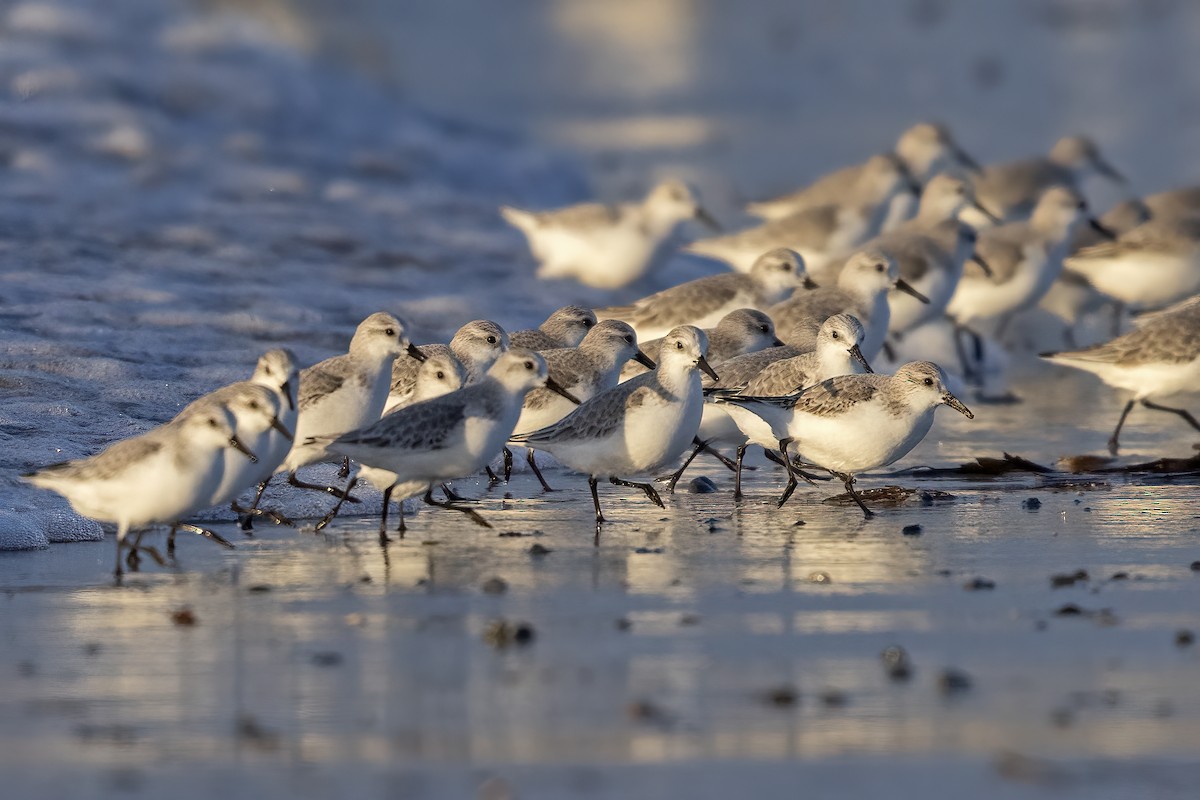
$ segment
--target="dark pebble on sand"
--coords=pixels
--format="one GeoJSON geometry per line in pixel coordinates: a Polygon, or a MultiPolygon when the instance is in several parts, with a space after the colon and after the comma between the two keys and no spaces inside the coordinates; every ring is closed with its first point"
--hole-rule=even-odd
{"type": "Polygon", "coordinates": [[[1129,577],[1129,573],[1124,571],[1118,571],[1111,576],[1109,580],[1116,581],[1127,580],[1129,577]]]}
{"type": "Polygon", "coordinates": [[[769,705],[782,708],[795,706],[799,700],[799,694],[797,690],[790,686],[780,686],[764,692],[763,699],[769,705]]]}
{"type": "Polygon", "coordinates": [[[1200,572],[1200,560],[1191,562],[1190,567],[1191,571],[1200,572]]]}
{"type": "Polygon", "coordinates": [[[1182,648],[1184,647],[1188,647],[1195,643],[1195,637],[1192,631],[1186,629],[1182,629],[1176,632],[1174,639],[1175,645],[1182,648]]]}
{"type": "Polygon", "coordinates": [[[912,674],[912,666],[906,650],[902,646],[894,645],[886,648],[881,652],[880,657],[886,673],[891,680],[899,682],[908,680],[912,674]]]}
{"type": "Polygon", "coordinates": [[[528,550],[529,555],[539,557],[549,554],[552,550],[538,543],[534,543],[528,550]]]}
{"type": "Polygon", "coordinates": [[[718,488],[712,480],[705,476],[701,476],[691,480],[687,486],[688,493],[697,494],[708,494],[717,492],[718,488]]]}
{"type": "Polygon", "coordinates": [[[257,584],[247,588],[247,592],[257,594],[272,592],[272,586],[265,584],[257,584]]]}
{"type": "Polygon", "coordinates": [[[492,577],[483,583],[481,588],[484,593],[488,594],[497,595],[505,593],[508,588],[508,584],[503,578],[497,577],[492,577]]]}
{"type": "Polygon", "coordinates": [[[664,552],[662,547],[653,548],[643,547],[634,548],[634,554],[660,554],[664,552]]]}
{"type": "Polygon", "coordinates": [[[1085,582],[1089,580],[1089,575],[1087,571],[1083,569],[1079,569],[1072,573],[1064,573],[1052,575],[1050,579],[1052,588],[1059,588],[1072,586],[1080,582],[1085,582]]]}
{"type": "Polygon", "coordinates": [[[966,691],[971,688],[972,682],[970,676],[962,670],[951,668],[947,668],[940,673],[937,680],[939,691],[945,695],[950,695],[966,691]]]}
{"type": "Polygon", "coordinates": [[[497,649],[504,649],[512,645],[529,645],[536,637],[536,632],[531,624],[524,622],[511,622],[504,620],[497,620],[488,625],[483,634],[484,642],[497,649]]]}
{"type": "Polygon", "coordinates": [[[1021,502],[1021,507],[1026,510],[1037,510],[1041,508],[1042,505],[1041,500],[1035,497],[1031,497],[1021,502]]]}
{"type": "Polygon", "coordinates": [[[1078,605],[1072,604],[1066,604],[1058,608],[1054,613],[1055,616],[1081,616],[1085,613],[1078,605]]]}
{"type": "Polygon", "coordinates": [[[333,651],[323,651],[312,654],[311,659],[312,663],[319,667],[334,667],[340,665],[344,659],[340,653],[333,651]]]}
{"type": "Polygon", "coordinates": [[[981,577],[975,577],[964,584],[963,588],[968,591],[992,590],[996,586],[995,582],[989,579],[981,577]]]}
{"type": "Polygon", "coordinates": [[[903,527],[902,534],[906,536],[919,536],[922,532],[922,526],[919,524],[911,524],[903,527]]]}
{"type": "Polygon", "coordinates": [[[198,624],[198,619],[193,611],[190,608],[184,607],[171,612],[171,621],[177,626],[190,627],[198,624]]]}
{"type": "Polygon", "coordinates": [[[615,625],[618,631],[628,631],[632,629],[633,625],[632,621],[626,617],[621,617],[616,620],[615,625]]]}
{"type": "Polygon", "coordinates": [[[845,706],[849,703],[849,696],[842,690],[835,688],[827,688],[821,692],[819,697],[821,704],[828,708],[841,708],[845,706]]]}

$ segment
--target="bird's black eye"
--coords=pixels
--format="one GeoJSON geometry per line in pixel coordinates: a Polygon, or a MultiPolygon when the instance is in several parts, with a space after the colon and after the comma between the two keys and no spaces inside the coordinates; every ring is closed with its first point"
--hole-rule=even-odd
{"type": "Polygon", "coordinates": [[[528,360],[524,362],[524,366],[529,370],[533,370],[534,368],[534,364],[532,361],[528,360]]]}
{"type": "Polygon", "coordinates": [[[788,263],[783,263],[781,266],[782,271],[786,272],[790,272],[792,268],[792,266],[788,263]]]}
{"type": "Polygon", "coordinates": [[[933,386],[934,382],[932,378],[926,377],[923,382],[925,386],[933,386]]]}
{"type": "Polygon", "coordinates": [[[881,273],[885,272],[886,268],[886,264],[880,263],[876,265],[876,271],[881,273]]]}
{"type": "Polygon", "coordinates": [[[765,325],[761,325],[763,326],[760,326],[760,331],[765,334],[770,332],[769,331],[769,326],[765,325]]]}
{"type": "Polygon", "coordinates": [[[835,339],[836,339],[840,338],[838,332],[834,331],[835,332],[831,332],[831,337],[835,339]]]}
{"type": "Polygon", "coordinates": [[[624,341],[628,344],[633,344],[633,337],[628,335],[624,337],[624,341]]]}
{"type": "Polygon", "coordinates": [[[487,343],[492,344],[497,344],[497,337],[493,335],[489,335],[486,339],[487,343]]]}
{"type": "Polygon", "coordinates": [[[444,379],[445,375],[443,371],[438,371],[436,374],[437,379],[444,379]]]}
{"type": "Polygon", "coordinates": [[[677,350],[683,350],[684,346],[682,342],[677,341],[676,346],[677,350]]]}
{"type": "Polygon", "coordinates": [[[249,408],[254,410],[258,410],[261,406],[255,401],[251,401],[249,404],[249,408]]]}
{"type": "Polygon", "coordinates": [[[209,417],[208,422],[209,426],[213,428],[218,428],[219,425],[216,419],[209,417]]]}
{"type": "Polygon", "coordinates": [[[391,337],[396,334],[395,328],[389,327],[384,330],[386,336],[391,337]]]}
{"type": "Polygon", "coordinates": [[[589,319],[585,319],[584,321],[583,319],[583,325],[588,328],[592,327],[595,323],[593,320],[589,319]]]}

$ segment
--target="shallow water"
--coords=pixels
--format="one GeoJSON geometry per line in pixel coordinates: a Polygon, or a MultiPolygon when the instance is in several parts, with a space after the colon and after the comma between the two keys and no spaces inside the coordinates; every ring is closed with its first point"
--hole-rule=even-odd
{"type": "MultiPolygon", "coordinates": [[[[1026,780],[1089,796],[1132,786],[1174,797],[1194,777],[1200,706],[1194,687],[1200,649],[1176,645],[1177,630],[1200,630],[1200,576],[1188,566],[1200,556],[1199,488],[1192,482],[1151,488],[1117,479],[1088,491],[1049,489],[1030,476],[974,482],[903,477],[864,480],[865,489],[890,483],[951,493],[954,499],[923,506],[916,497],[865,522],[855,509],[822,504],[834,488],[802,489],[783,511],[771,504],[782,475],[765,467],[749,475],[747,500],[735,506],[727,493],[675,495],[662,512],[625,489],[601,489],[609,521],[596,547],[583,482],[555,469],[547,475],[561,491],[539,496],[529,475],[482,495],[479,509],[496,527],[487,531],[450,512],[423,511],[410,518],[408,536],[380,548],[373,518],[343,519],[326,534],[267,527],[251,539],[221,528],[239,547],[227,552],[196,538],[180,540],[178,570],[149,567],[111,586],[112,541],[1,556],[0,760],[8,785],[47,794],[95,780],[95,796],[164,786],[187,798],[224,776],[239,795],[254,786],[316,788],[351,774],[364,796],[391,796],[372,776],[405,775],[405,797],[444,797],[460,781],[522,797],[710,795],[717,785],[685,764],[725,764],[742,786],[767,790],[780,775],[745,765],[771,761],[817,775],[851,756],[862,769],[834,773],[844,790],[866,790],[902,758],[912,788],[939,773],[973,791],[1009,792],[1026,780]],[[879,655],[890,644],[905,647],[915,668],[910,681],[889,681],[879,655]],[[500,645],[488,630],[500,620],[532,626],[532,643],[500,645]],[[966,672],[971,686],[948,694],[938,683],[947,667],[966,672]],[[1069,588],[1051,588],[1050,576],[1083,569],[1090,577],[1069,588]],[[198,624],[173,625],[172,612],[187,607],[198,624]],[[1146,765],[1174,761],[1184,777],[1146,765]],[[505,582],[499,594],[484,588],[495,577],[505,582]],[[1116,782],[1095,777],[1100,762],[1116,782]]],[[[725,486],[725,474],[700,469],[725,486]]]]}

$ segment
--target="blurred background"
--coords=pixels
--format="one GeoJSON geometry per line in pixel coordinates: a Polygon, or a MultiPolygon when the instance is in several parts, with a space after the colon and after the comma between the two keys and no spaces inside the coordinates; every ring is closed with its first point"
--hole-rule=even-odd
{"type": "MultiPolygon", "coordinates": [[[[1133,180],[1133,190],[1144,193],[1196,178],[1194,147],[1200,128],[1200,4],[1178,0],[1009,0],[998,2],[831,0],[436,0],[203,0],[207,6],[254,11],[295,41],[324,56],[374,75],[420,106],[453,118],[521,133],[588,157],[597,194],[609,200],[639,194],[654,175],[680,173],[696,182],[719,213],[731,214],[741,201],[789,190],[813,176],[888,148],[902,129],[920,118],[945,121],[959,140],[984,163],[1043,152],[1062,134],[1086,131],[1133,180]]],[[[1091,185],[1100,209],[1116,198],[1091,185]]]]}

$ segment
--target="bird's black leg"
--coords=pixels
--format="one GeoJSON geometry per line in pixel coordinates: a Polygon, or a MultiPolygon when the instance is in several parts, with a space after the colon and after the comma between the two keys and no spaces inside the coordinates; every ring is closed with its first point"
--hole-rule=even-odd
{"type": "Polygon", "coordinates": [[[1116,426],[1108,442],[1109,453],[1115,456],[1118,452],[1119,448],[1119,436],[1127,417],[1136,402],[1131,399],[1127,403],[1123,409],[1116,426]]]}
{"type": "Polygon", "coordinates": [[[535,460],[535,451],[530,447],[527,451],[527,462],[540,483],[545,492],[550,492],[554,491],[545,479],[535,460]]]}

